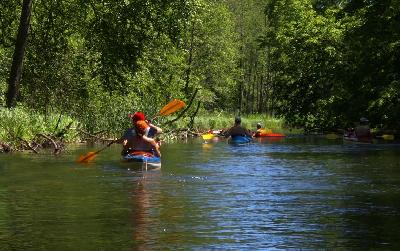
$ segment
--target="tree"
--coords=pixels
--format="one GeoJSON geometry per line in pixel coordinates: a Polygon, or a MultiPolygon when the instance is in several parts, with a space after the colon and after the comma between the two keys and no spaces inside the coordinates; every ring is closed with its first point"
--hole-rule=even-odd
{"type": "Polygon", "coordinates": [[[310,0],[292,0],[288,1],[278,0],[272,0],[267,3],[266,14],[268,27],[263,40],[263,44],[269,51],[271,67],[275,89],[273,95],[279,100],[278,112],[284,116],[290,124],[309,128],[333,127],[339,124],[343,118],[340,103],[343,87],[336,82],[337,76],[341,76],[340,70],[343,64],[341,47],[345,28],[342,21],[337,18],[340,7],[332,6],[321,12],[321,6],[317,9],[310,0]]]}
{"type": "Polygon", "coordinates": [[[8,90],[6,96],[6,106],[9,108],[15,107],[20,86],[20,81],[22,72],[24,55],[28,36],[30,21],[31,18],[32,0],[24,0],[23,2],[22,9],[18,31],[13,58],[9,80],[8,85],[8,90]]]}

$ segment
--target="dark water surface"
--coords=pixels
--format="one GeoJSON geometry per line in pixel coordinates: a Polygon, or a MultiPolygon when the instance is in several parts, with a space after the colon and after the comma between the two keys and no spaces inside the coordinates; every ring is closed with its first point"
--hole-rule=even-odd
{"type": "Polygon", "coordinates": [[[0,250],[176,250],[225,249],[235,250],[296,249],[400,249],[400,146],[395,144],[343,144],[342,140],[304,139],[289,138],[279,141],[262,141],[239,147],[228,145],[225,141],[204,144],[199,140],[162,145],[162,170],[143,171],[119,160],[119,146],[113,146],[99,154],[94,163],[86,165],[74,163],[78,155],[100,147],[70,149],[61,156],[22,154],[0,155],[0,250]]]}

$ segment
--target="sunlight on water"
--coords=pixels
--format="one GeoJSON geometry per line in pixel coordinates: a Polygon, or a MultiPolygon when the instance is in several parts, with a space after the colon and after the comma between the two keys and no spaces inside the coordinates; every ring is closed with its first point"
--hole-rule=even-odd
{"type": "Polygon", "coordinates": [[[288,138],[274,141],[260,140],[241,146],[231,146],[223,140],[206,143],[199,139],[184,143],[162,144],[162,170],[143,170],[141,166],[136,166],[120,161],[118,146],[113,146],[98,155],[91,164],[79,164],[74,161],[79,155],[102,147],[80,147],[72,148],[61,156],[24,154],[0,155],[0,250],[59,249],[74,250],[225,249],[308,249],[339,248],[344,249],[361,248],[400,249],[399,233],[400,211],[400,147],[394,144],[375,144],[367,145],[345,144],[338,140],[292,139],[288,138]]]}

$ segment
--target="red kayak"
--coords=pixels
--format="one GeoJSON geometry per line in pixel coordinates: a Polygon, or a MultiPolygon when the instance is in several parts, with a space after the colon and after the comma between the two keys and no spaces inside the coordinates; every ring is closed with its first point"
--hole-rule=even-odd
{"type": "Polygon", "coordinates": [[[286,135],[278,133],[257,133],[253,136],[258,137],[286,137],[286,135]]]}

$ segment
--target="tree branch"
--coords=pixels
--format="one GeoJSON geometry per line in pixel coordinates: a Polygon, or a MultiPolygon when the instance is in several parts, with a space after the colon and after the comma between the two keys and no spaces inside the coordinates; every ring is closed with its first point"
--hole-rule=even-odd
{"type": "Polygon", "coordinates": [[[198,91],[199,91],[198,87],[194,92],[191,98],[191,99],[185,109],[174,119],[166,122],[164,125],[169,125],[178,120],[188,111],[192,104],[196,96],[198,91]]]}

